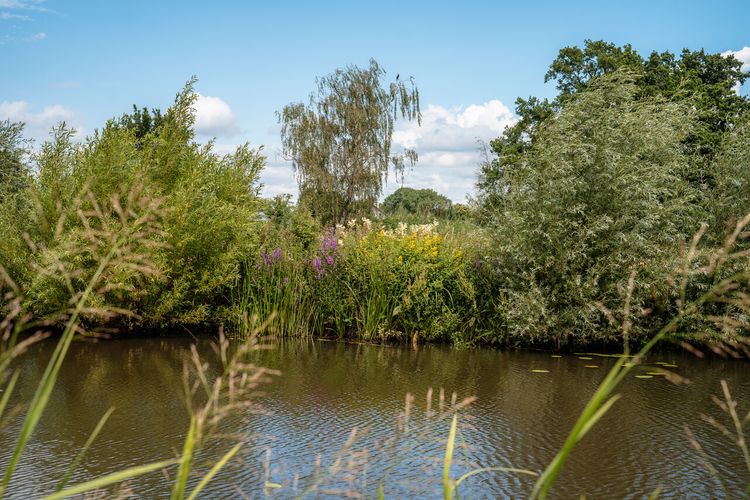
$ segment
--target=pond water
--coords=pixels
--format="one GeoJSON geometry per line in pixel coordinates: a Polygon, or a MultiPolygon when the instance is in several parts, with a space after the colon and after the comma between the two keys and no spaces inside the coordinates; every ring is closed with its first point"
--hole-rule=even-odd
{"type": "MultiPolygon", "coordinates": [[[[272,349],[256,352],[255,363],[282,371],[257,399],[265,413],[239,413],[223,425],[246,442],[239,460],[234,460],[213,480],[203,496],[210,498],[291,497],[310,491],[312,496],[360,495],[373,498],[382,484],[385,498],[431,498],[441,495],[442,463],[451,417],[440,413],[439,392],[443,387],[446,399],[476,396],[476,401],[460,412],[454,478],[477,467],[509,466],[539,471],[550,461],[614,358],[592,356],[588,361],[570,353],[559,358],[543,352],[512,352],[489,349],[463,350],[440,346],[396,347],[317,341],[282,341],[272,349]],[[414,395],[406,433],[403,418],[406,393],[414,395]],[[355,427],[358,435],[350,447],[344,445],[355,427]],[[430,414],[426,402],[429,388],[433,388],[430,414]]],[[[664,497],[720,497],[719,482],[704,469],[683,428],[689,425],[729,489],[739,494],[748,482],[748,472],[736,445],[700,419],[701,413],[725,419],[710,397],[721,394],[720,380],[726,379],[744,416],[750,406],[750,366],[744,361],[694,357],[688,353],[657,353],[648,359],[651,368],[640,368],[618,388],[622,398],[583,440],[570,458],[553,490],[553,497],[641,498],[660,487],[664,497]],[[693,383],[675,386],[662,377],[639,378],[659,362],[675,364],[672,370],[693,383]]],[[[114,406],[114,413],[73,478],[75,483],[131,466],[176,456],[189,423],[184,403],[182,365],[193,339],[164,337],[73,343],[48,407],[12,481],[8,498],[33,498],[52,491],[102,414],[114,406]]],[[[488,471],[465,480],[460,487],[461,498],[519,497],[529,493],[533,477],[488,471]]],[[[29,401],[54,346],[53,340],[35,346],[18,361],[22,374],[16,394],[19,401],[29,401]]],[[[130,480],[128,492],[143,498],[167,497],[173,469],[130,480]]],[[[212,439],[199,458],[194,485],[205,468],[237,441],[212,439]]],[[[0,468],[5,467],[20,423],[13,420],[0,431],[0,468]]],[[[197,341],[198,351],[212,360],[209,338],[197,341]]]]}

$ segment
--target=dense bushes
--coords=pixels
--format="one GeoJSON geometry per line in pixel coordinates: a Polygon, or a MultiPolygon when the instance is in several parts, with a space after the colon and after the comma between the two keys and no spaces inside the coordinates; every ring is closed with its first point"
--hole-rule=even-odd
{"type": "Polygon", "coordinates": [[[558,345],[618,342],[620,325],[603,311],[612,310],[617,321],[628,289],[629,276],[636,272],[631,306],[637,311],[648,311],[649,315],[638,315],[631,331],[636,338],[653,334],[653,321],[673,313],[677,292],[669,278],[679,268],[681,251],[704,221],[719,227],[711,227],[706,239],[723,242],[727,220],[741,218],[750,208],[747,199],[738,195],[748,171],[742,128],[725,138],[725,149],[712,166],[712,184],[698,186],[694,181],[705,167],[704,160],[695,158],[684,143],[695,131],[696,116],[688,103],[641,98],[634,73],[618,71],[593,81],[586,89],[571,96],[556,115],[537,125],[533,142],[514,158],[515,165],[494,182],[501,186],[489,212],[494,244],[492,262],[498,276],[494,283],[497,312],[509,341],[518,344],[538,343],[558,345]]]}
{"type": "Polygon", "coordinates": [[[234,154],[219,156],[213,152],[211,145],[201,146],[193,141],[193,91],[190,83],[164,116],[158,128],[138,137],[134,128],[122,125],[122,120],[108,122],[103,129],[79,144],[72,141],[72,131],[62,124],[33,157],[38,172],[19,200],[7,199],[0,206],[0,218],[4,236],[0,251],[0,260],[14,279],[24,289],[35,314],[45,315],[67,307],[68,287],[77,286],[34,272],[40,263],[58,259],[76,258],[82,276],[90,272],[89,260],[73,254],[84,229],[81,214],[104,209],[103,201],[116,194],[124,203],[138,192],[160,201],[164,209],[160,244],[149,249],[148,260],[154,264],[157,274],[136,285],[129,276],[138,270],[122,269],[117,282],[107,285],[120,291],[113,305],[133,311],[137,315],[132,326],[206,325],[220,322],[229,300],[230,288],[239,280],[240,262],[258,247],[258,175],[265,161],[260,154],[246,146],[239,147],[234,154]]]}
{"type": "MultiPolygon", "coordinates": [[[[111,121],[83,142],[74,141],[73,131],[62,125],[54,130],[51,139],[32,154],[18,124],[0,121],[0,264],[23,290],[32,313],[43,317],[61,310],[93,272],[88,220],[114,221],[139,199],[159,204],[159,237],[140,251],[153,268],[119,267],[96,299],[106,306],[134,312],[126,325],[133,328],[231,325],[245,328],[276,313],[269,326],[277,332],[384,340],[389,339],[555,346],[621,342],[622,303],[628,295],[633,312],[631,338],[644,339],[683,303],[711,287],[698,264],[692,265],[690,285],[681,290],[674,276],[687,272],[684,259],[693,234],[705,223],[702,245],[718,247],[750,208],[750,128],[745,97],[726,94],[738,75],[737,62],[683,53],[683,66],[698,56],[698,69],[673,68],[690,86],[653,93],[641,66],[626,64],[587,77],[584,85],[566,90],[552,103],[533,99],[519,103],[520,121],[492,144],[496,157],[482,168],[477,201],[470,206],[455,205],[433,191],[402,188],[382,202],[382,218],[360,218],[325,229],[309,204],[293,205],[289,196],[260,199],[258,177],[265,161],[260,151],[244,146],[223,157],[193,140],[193,91],[190,83],[165,113],[144,109],[111,121]],[[695,144],[714,120],[705,108],[728,104],[719,124],[711,125],[710,154],[695,144]],[[58,264],[75,273],[41,273],[58,264]],[[720,83],[706,74],[716,62],[720,83]],[[716,90],[715,103],[705,101],[716,90]]],[[[720,329],[697,314],[685,317],[680,329],[698,335],[740,336],[747,333],[726,320],[720,329]]],[[[748,265],[743,232],[732,246],[740,249],[727,273],[748,265]]],[[[731,304],[711,305],[711,317],[741,318],[731,304]]],[[[692,257],[699,263],[702,251],[698,247],[692,257]]],[[[606,52],[617,48],[596,45],[606,52]]]]}
{"type": "Polygon", "coordinates": [[[303,250],[280,238],[276,247],[262,250],[256,262],[250,262],[247,267],[258,271],[247,274],[239,303],[248,315],[262,317],[275,310],[278,314],[272,324],[289,333],[322,334],[340,337],[357,337],[370,340],[397,340],[418,339],[459,343],[472,342],[478,329],[474,327],[480,314],[477,308],[477,297],[469,274],[472,262],[452,236],[439,233],[436,223],[410,226],[402,223],[394,231],[367,219],[328,229],[307,252],[303,250]]]}

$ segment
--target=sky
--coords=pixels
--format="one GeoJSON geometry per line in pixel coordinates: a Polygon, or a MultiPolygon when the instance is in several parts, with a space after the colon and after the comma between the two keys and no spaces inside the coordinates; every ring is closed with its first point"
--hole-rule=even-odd
{"type": "MultiPolygon", "coordinates": [[[[0,0],[0,118],[26,122],[26,134],[40,143],[55,123],[63,120],[77,128],[81,138],[99,128],[107,119],[131,110],[132,105],[167,108],[189,77],[197,75],[196,131],[201,142],[214,138],[218,152],[229,152],[240,143],[262,146],[269,162],[262,176],[265,196],[298,191],[292,166],[282,158],[276,112],[290,102],[305,101],[315,86],[315,78],[354,63],[365,68],[372,57],[393,77],[413,76],[420,90],[423,124],[399,123],[393,137],[396,147],[416,148],[420,161],[404,178],[405,187],[432,188],[459,203],[471,196],[483,154],[480,145],[500,135],[504,127],[514,122],[514,100],[520,96],[553,97],[554,84],[544,84],[544,74],[562,46],[582,45],[585,39],[601,39],[621,45],[629,43],[644,56],[654,50],[706,49],[711,52],[734,53],[750,72],[750,1],[630,1],[626,2],[468,1],[289,2],[151,1],[0,0]]],[[[385,190],[389,193],[401,185],[391,176],[385,190]]]]}

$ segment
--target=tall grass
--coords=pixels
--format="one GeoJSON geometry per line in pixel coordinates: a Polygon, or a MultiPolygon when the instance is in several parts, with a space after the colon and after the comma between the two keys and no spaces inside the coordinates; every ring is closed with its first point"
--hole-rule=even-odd
{"type": "Polygon", "coordinates": [[[310,335],[315,331],[317,316],[314,302],[308,289],[307,270],[304,263],[285,253],[278,247],[269,253],[264,249],[258,259],[245,261],[243,275],[239,286],[234,288],[232,301],[235,314],[239,319],[239,328],[241,332],[248,332],[252,330],[253,321],[258,318],[272,318],[268,324],[268,333],[281,335],[304,336],[310,335]]]}
{"type": "MultiPolygon", "coordinates": [[[[80,238],[68,242],[63,252],[47,252],[48,267],[37,269],[40,274],[54,275],[68,285],[70,308],[59,312],[54,319],[66,318],[62,333],[29,404],[15,447],[5,468],[0,486],[0,499],[7,490],[16,467],[47,405],[69,347],[75,336],[81,332],[82,316],[112,319],[115,315],[125,313],[95,300],[112,291],[112,284],[108,278],[124,269],[131,269],[134,278],[156,273],[155,268],[141,256],[143,249],[152,245],[161,234],[160,218],[162,213],[159,200],[149,198],[136,189],[126,196],[126,204],[122,205],[118,196],[113,196],[108,203],[101,204],[90,194],[79,198],[77,214],[84,228],[80,238]],[[86,279],[82,280],[81,269],[70,266],[70,260],[86,258],[96,263],[93,273],[86,279]],[[82,281],[84,285],[81,290],[75,286],[82,281]]],[[[23,300],[16,285],[6,276],[5,288],[10,290],[4,304],[10,308],[4,322],[5,329],[2,358],[3,376],[12,359],[18,356],[29,343],[39,339],[43,334],[39,333],[19,342],[19,335],[30,328],[35,328],[38,324],[28,322],[29,316],[24,313],[23,300]]],[[[17,381],[18,372],[14,372],[6,386],[0,410],[4,410],[17,381]]],[[[69,471],[61,481],[61,485],[65,484],[85,454],[85,448],[74,460],[69,471]]],[[[92,441],[108,416],[106,413],[92,433],[92,441]]]]}

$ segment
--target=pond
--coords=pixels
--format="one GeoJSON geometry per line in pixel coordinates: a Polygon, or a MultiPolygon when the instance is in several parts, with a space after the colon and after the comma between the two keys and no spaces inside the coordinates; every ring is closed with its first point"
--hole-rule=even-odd
{"type": "MultiPolygon", "coordinates": [[[[539,471],[554,457],[584,405],[615,360],[607,357],[484,349],[464,350],[441,346],[383,346],[307,340],[276,341],[272,349],[256,352],[255,363],[282,371],[257,397],[264,413],[243,412],[224,422],[224,430],[231,438],[211,440],[197,462],[208,465],[241,438],[246,442],[239,460],[232,461],[205,490],[205,497],[293,497],[310,491],[313,496],[359,495],[374,498],[382,484],[385,498],[428,498],[440,496],[443,458],[451,415],[440,412],[440,388],[448,405],[454,391],[458,402],[472,395],[478,399],[460,412],[454,478],[477,467],[509,466],[539,471]],[[406,394],[413,395],[408,422],[404,417],[406,394]],[[353,429],[357,431],[352,445],[345,446],[353,429]],[[433,392],[428,413],[427,393],[433,392]]],[[[749,478],[739,448],[700,418],[702,414],[725,418],[710,396],[721,394],[720,380],[727,380],[743,416],[750,404],[750,371],[746,362],[713,358],[700,359],[683,352],[661,352],[649,357],[649,366],[629,376],[617,392],[623,396],[574,451],[553,489],[553,497],[644,497],[659,487],[665,497],[713,497],[720,493],[718,481],[706,471],[684,432],[688,424],[730,490],[740,492],[749,478]],[[676,386],[659,376],[638,379],[660,362],[677,366],[669,369],[692,381],[676,386]]],[[[189,422],[184,401],[182,364],[194,339],[165,337],[73,343],[50,402],[11,483],[8,498],[32,498],[52,491],[100,418],[112,406],[115,411],[73,478],[76,483],[130,466],[175,457],[178,453],[189,422]]],[[[533,477],[488,471],[471,477],[460,486],[461,498],[517,497],[529,493],[533,477]]],[[[54,346],[53,340],[37,344],[17,362],[23,372],[17,390],[18,401],[29,401],[54,346]]],[[[174,468],[129,481],[126,492],[145,498],[168,497],[174,468]]],[[[20,424],[17,417],[0,431],[0,467],[7,463],[20,424]]],[[[198,351],[212,359],[211,339],[198,339],[198,351]]]]}

